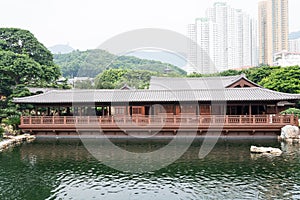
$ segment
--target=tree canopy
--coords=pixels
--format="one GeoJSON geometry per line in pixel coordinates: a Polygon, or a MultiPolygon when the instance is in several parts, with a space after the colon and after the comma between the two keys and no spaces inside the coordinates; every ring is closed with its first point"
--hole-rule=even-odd
{"type": "Polygon", "coordinates": [[[12,91],[13,87],[19,84],[25,84],[28,86],[37,86],[41,87],[54,86],[56,82],[61,75],[60,70],[58,66],[54,64],[52,54],[39,41],[35,38],[33,34],[26,30],[19,29],[15,28],[0,28],[0,79],[3,84],[1,84],[0,92],[9,95],[12,91]]]}
{"type": "Polygon", "coordinates": [[[197,77],[218,76],[232,76],[236,75],[245,74],[248,79],[266,88],[280,92],[291,93],[300,93],[300,67],[298,66],[285,67],[273,66],[262,66],[241,70],[234,70],[230,69],[219,73],[213,74],[191,74],[186,77],[197,77]]]}
{"type": "Polygon", "coordinates": [[[278,70],[281,67],[274,66],[276,67],[268,66],[262,66],[260,67],[250,68],[246,70],[242,70],[241,72],[246,74],[247,78],[254,82],[259,84],[263,79],[269,76],[274,71],[278,70]]]}
{"type": "Polygon", "coordinates": [[[300,93],[300,67],[298,66],[291,66],[293,67],[278,68],[278,69],[271,72],[269,76],[264,77],[259,83],[260,84],[265,87],[272,90],[288,93],[300,93]]]}
{"type": "Polygon", "coordinates": [[[53,61],[53,57],[50,51],[41,43],[36,39],[32,33],[27,30],[23,30],[18,28],[0,28],[0,49],[5,51],[9,51],[13,52],[17,54],[23,54],[27,55],[35,61],[39,63],[41,65],[47,65],[49,66],[54,65],[53,61]]]}
{"type": "Polygon", "coordinates": [[[35,38],[33,34],[26,30],[14,28],[0,28],[0,79],[1,83],[0,88],[0,93],[7,97],[5,102],[1,102],[1,108],[0,116],[4,112],[6,116],[16,111],[16,108],[11,101],[13,97],[18,97],[30,95],[30,92],[24,87],[57,87],[59,86],[57,82],[61,74],[59,67],[53,62],[53,57],[49,50],[35,38]]]}
{"type": "Polygon", "coordinates": [[[3,83],[9,84],[8,86],[16,85],[21,84],[26,84],[30,85],[34,84],[39,81],[39,79],[42,75],[42,70],[41,65],[32,59],[28,56],[24,54],[18,54],[11,51],[1,51],[0,49],[0,66],[1,78],[3,83]]]}
{"type": "Polygon", "coordinates": [[[98,89],[119,89],[126,84],[127,85],[134,88],[141,89],[145,89],[149,87],[149,84],[151,76],[155,76],[162,75],[157,72],[153,72],[145,70],[139,70],[119,69],[109,69],[98,75],[95,80],[95,88],[98,89]]]}

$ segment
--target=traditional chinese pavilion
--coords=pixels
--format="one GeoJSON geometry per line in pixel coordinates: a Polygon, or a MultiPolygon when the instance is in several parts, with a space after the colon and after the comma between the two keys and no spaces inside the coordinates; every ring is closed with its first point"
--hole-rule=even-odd
{"type": "Polygon", "coordinates": [[[292,94],[282,93],[266,89],[248,80],[245,76],[239,76],[195,78],[176,78],[152,77],[149,90],[136,90],[128,87],[118,90],[56,90],[48,91],[42,94],[20,98],[15,98],[14,102],[18,104],[33,104],[34,109],[24,112],[32,114],[22,116],[20,127],[23,131],[31,132],[41,136],[73,135],[79,132],[95,135],[99,133],[111,136],[126,136],[131,132],[147,134],[157,133],[156,136],[165,136],[176,135],[178,131],[183,132],[188,136],[190,132],[196,132],[198,136],[221,130],[222,136],[274,136],[278,135],[282,127],[289,124],[298,126],[298,119],[292,115],[280,115],[281,111],[294,106],[296,102],[300,100],[300,94],[292,94]]]}

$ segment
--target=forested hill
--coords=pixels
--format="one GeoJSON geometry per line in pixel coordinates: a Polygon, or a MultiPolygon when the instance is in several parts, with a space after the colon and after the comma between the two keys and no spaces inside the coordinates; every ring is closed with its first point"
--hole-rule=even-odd
{"type": "Polygon", "coordinates": [[[187,73],[185,71],[173,65],[157,61],[141,59],[135,57],[129,56],[121,56],[119,57],[108,52],[100,49],[94,49],[96,50],[78,51],[79,50],[66,54],[58,54],[54,55],[54,62],[61,67],[61,69],[63,76],[68,78],[76,76],[87,77],[95,77],[100,73],[107,69],[119,69],[142,70],[146,70],[160,73],[164,74],[166,69],[170,69],[169,73],[173,73],[175,75],[184,75],[187,73]]]}

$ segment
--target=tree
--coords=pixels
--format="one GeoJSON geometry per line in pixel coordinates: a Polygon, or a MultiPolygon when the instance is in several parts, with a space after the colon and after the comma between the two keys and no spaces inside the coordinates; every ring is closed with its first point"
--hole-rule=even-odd
{"type": "Polygon", "coordinates": [[[262,81],[258,83],[266,88],[277,91],[281,92],[290,93],[300,93],[300,67],[298,66],[293,66],[291,67],[280,68],[276,70],[275,70],[268,76],[262,79],[262,81]]]}
{"type": "Polygon", "coordinates": [[[162,76],[162,74],[145,70],[138,70],[116,69],[109,69],[98,75],[95,80],[95,88],[100,89],[119,89],[126,84],[131,87],[135,88],[142,89],[148,88],[151,77],[152,76],[162,76]]]}
{"type": "Polygon", "coordinates": [[[202,77],[205,75],[198,73],[194,72],[192,73],[187,75],[186,77],[191,78],[197,78],[202,77]]]}
{"type": "Polygon", "coordinates": [[[300,109],[294,108],[290,108],[286,110],[281,112],[281,114],[292,114],[296,116],[300,117],[300,109]]]}
{"type": "Polygon", "coordinates": [[[2,79],[4,83],[5,82],[9,81],[10,85],[14,85],[23,84],[32,85],[37,84],[37,83],[43,75],[42,73],[42,69],[41,65],[32,59],[28,56],[24,54],[17,54],[13,52],[9,51],[1,51],[0,49],[0,69],[1,75],[0,79],[2,79]]]}
{"type": "Polygon", "coordinates": [[[249,68],[251,69],[244,70],[241,72],[245,73],[248,79],[256,83],[260,83],[262,80],[263,79],[269,76],[272,72],[277,70],[281,68],[279,67],[261,66],[262,67],[249,68]]]}
{"type": "Polygon", "coordinates": [[[24,84],[28,86],[37,86],[42,87],[57,86],[56,82],[59,78],[61,74],[58,66],[54,64],[52,55],[50,51],[42,44],[35,38],[33,34],[26,30],[19,29],[15,28],[0,28],[0,79],[3,84],[0,88],[2,93],[7,94],[11,93],[13,87],[19,84],[24,84]]]}
{"type": "Polygon", "coordinates": [[[27,30],[24,30],[16,28],[0,28],[0,47],[1,55],[0,71],[9,77],[13,78],[15,85],[21,83],[33,85],[42,87],[53,86],[55,85],[55,81],[61,76],[60,68],[56,65],[53,60],[53,56],[49,50],[41,43],[34,37],[34,35],[27,30]]]}
{"type": "Polygon", "coordinates": [[[16,116],[20,114],[17,109],[18,106],[12,103],[13,97],[21,97],[31,95],[25,87],[62,87],[57,82],[61,74],[58,66],[54,64],[52,54],[47,50],[45,46],[38,41],[30,31],[14,28],[0,28],[0,82],[1,80],[0,89],[0,94],[7,96],[6,100],[1,102],[0,115],[8,118],[12,117],[16,118],[16,116]]]}
{"type": "Polygon", "coordinates": [[[9,51],[13,52],[17,54],[23,54],[27,55],[35,61],[41,65],[52,66],[54,65],[53,58],[53,56],[49,50],[41,43],[36,39],[32,33],[27,30],[24,30],[16,28],[0,28],[0,49],[5,51],[9,51]]]}
{"type": "Polygon", "coordinates": [[[220,76],[234,76],[239,75],[243,72],[241,71],[240,71],[229,69],[231,70],[227,70],[219,73],[220,76]]]}

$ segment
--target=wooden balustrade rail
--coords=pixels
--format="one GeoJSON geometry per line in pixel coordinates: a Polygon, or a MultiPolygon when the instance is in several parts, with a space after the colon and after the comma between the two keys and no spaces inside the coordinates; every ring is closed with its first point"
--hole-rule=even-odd
{"type": "Polygon", "coordinates": [[[140,126],[149,125],[172,125],[176,126],[185,125],[208,125],[212,124],[217,125],[264,125],[264,124],[269,126],[273,124],[281,125],[285,125],[289,124],[294,125],[299,125],[298,118],[292,115],[256,115],[248,116],[250,115],[230,116],[229,115],[223,116],[216,116],[218,115],[206,116],[202,115],[202,116],[172,116],[113,116],[107,117],[85,116],[21,116],[21,126],[38,126],[42,125],[45,126],[50,125],[55,126],[66,125],[64,126],[73,125],[134,125],[142,125],[140,126]]]}

